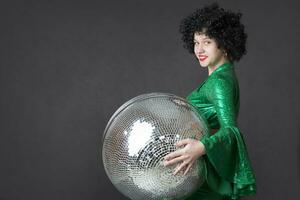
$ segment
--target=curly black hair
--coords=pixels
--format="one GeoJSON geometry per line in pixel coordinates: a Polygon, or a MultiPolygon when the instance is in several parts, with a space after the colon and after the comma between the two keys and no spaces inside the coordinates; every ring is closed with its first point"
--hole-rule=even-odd
{"type": "Polygon", "coordinates": [[[233,12],[219,7],[217,3],[212,4],[204,7],[195,11],[182,20],[180,24],[179,31],[182,35],[182,41],[184,42],[184,46],[190,53],[194,53],[194,33],[198,32],[203,33],[210,38],[215,40],[217,44],[219,49],[221,49],[227,53],[227,57],[230,62],[239,61],[242,56],[246,54],[246,45],[247,35],[244,30],[244,25],[240,21],[242,14],[233,12]]]}

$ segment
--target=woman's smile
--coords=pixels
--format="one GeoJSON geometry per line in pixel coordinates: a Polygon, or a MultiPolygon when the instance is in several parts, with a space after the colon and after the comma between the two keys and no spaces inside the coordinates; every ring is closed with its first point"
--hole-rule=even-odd
{"type": "Polygon", "coordinates": [[[199,55],[198,57],[200,61],[204,61],[208,56],[203,55],[199,55]]]}

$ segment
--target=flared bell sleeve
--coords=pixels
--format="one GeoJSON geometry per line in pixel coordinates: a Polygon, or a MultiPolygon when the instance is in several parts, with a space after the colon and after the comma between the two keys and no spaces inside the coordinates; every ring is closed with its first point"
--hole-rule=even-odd
{"type": "Polygon", "coordinates": [[[242,134],[237,126],[237,122],[236,122],[238,110],[239,96],[238,84],[233,81],[235,80],[230,80],[220,77],[216,77],[211,79],[209,84],[210,88],[207,96],[208,101],[214,106],[220,126],[219,130],[214,135],[205,136],[200,140],[205,146],[207,160],[210,162],[207,165],[207,180],[212,189],[217,190],[216,192],[229,195],[233,199],[237,199],[240,197],[256,193],[255,177],[249,160],[247,151],[242,134]]]}

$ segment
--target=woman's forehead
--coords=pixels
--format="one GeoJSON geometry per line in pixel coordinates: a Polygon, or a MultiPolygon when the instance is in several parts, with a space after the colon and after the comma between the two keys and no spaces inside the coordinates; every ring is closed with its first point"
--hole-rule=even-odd
{"type": "Polygon", "coordinates": [[[198,40],[199,39],[210,39],[205,33],[197,32],[195,32],[194,35],[194,39],[198,40]]]}

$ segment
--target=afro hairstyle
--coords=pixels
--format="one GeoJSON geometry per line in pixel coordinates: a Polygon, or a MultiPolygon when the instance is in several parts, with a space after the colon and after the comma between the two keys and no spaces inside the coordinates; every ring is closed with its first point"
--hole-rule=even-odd
{"type": "Polygon", "coordinates": [[[240,21],[242,14],[233,12],[219,7],[217,3],[212,4],[196,10],[181,21],[179,31],[182,35],[182,41],[184,42],[184,46],[190,53],[194,53],[194,33],[200,33],[204,34],[210,38],[215,40],[219,48],[226,52],[228,60],[231,62],[238,61],[240,60],[242,56],[246,54],[246,45],[247,35],[244,30],[244,25],[240,21]]]}

